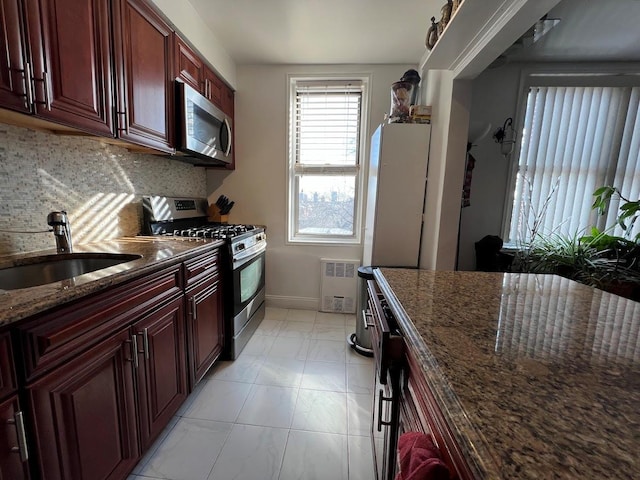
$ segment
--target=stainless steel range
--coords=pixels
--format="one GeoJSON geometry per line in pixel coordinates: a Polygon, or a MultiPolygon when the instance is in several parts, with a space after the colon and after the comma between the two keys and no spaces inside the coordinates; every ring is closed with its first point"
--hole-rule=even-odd
{"type": "Polygon", "coordinates": [[[265,311],[265,267],[266,235],[264,227],[252,225],[224,224],[209,222],[207,218],[207,200],[199,198],[183,198],[152,196],[143,198],[144,222],[144,233],[152,235],[175,236],[224,240],[227,246],[225,250],[226,268],[223,272],[225,304],[225,346],[226,356],[231,359],[236,359],[263,319],[265,311]]]}

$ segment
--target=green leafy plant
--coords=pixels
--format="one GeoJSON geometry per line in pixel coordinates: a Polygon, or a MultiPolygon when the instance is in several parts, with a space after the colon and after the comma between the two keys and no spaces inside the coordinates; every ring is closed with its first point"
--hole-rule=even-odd
{"type": "MultiPolygon", "coordinates": [[[[604,186],[597,189],[593,194],[595,198],[591,208],[597,210],[599,215],[603,215],[606,211],[611,198],[616,194],[623,202],[619,208],[619,212],[616,222],[624,230],[626,239],[630,236],[634,225],[640,214],[640,200],[630,200],[624,197],[618,188],[610,186],[604,186]]],[[[640,240],[640,232],[634,238],[635,241],[640,240]]]]}

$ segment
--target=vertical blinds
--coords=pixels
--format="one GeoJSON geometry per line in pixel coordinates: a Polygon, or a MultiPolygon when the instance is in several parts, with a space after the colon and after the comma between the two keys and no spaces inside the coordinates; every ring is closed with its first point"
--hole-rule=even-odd
{"type": "MultiPolygon", "coordinates": [[[[572,236],[591,226],[603,228],[614,224],[619,204],[617,199],[612,201],[606,219],[598,217],[591,209],[593,190],[604,185],[618,186],[626,198],[638,199],[640,194],[640,133],[635,127],[640,125],[639,111],[640,87],[532,87],[528,93],[509,237],[510,241],[529,242],[532,229],[536,227],[541,235],[559,234],[572,236]]],[[[623,235],[619,226],[615,234],[623,235]]]]}
{"type": "Polygon", "coordinates": [[[292,123],[294,142],[294,157],[298,171],[306,166],[358,166],[359,125],[362,96],[362,85],[361,81],[331,82],[297,82],[296,87],[294,119],[292,123]]]}

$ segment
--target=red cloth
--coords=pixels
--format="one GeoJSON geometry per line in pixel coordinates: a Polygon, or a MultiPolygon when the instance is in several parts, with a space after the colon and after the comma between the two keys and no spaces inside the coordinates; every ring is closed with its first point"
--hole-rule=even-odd
{"type": "Polygon", "coordinates": [[[419,432],[408,432],[401,435],[398,442],[399,460],[400,472],[396,475],[395,480],[449,480],[449,470],[445,463],[441,460],[440,455],[430,436],[419,432]]]}

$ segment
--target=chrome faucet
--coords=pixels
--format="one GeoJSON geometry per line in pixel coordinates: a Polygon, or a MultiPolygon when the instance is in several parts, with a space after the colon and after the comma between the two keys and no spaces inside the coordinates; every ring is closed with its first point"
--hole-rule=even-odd
{"type": "Polygon", "coordinates": [[[69,219],[65,211],[56,211],[48,213],[47,220],[48,225],[52,226],[56,242],[57,253],[72,253],[73,249],[69,219]]]}

